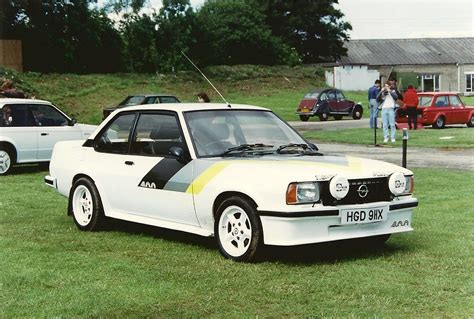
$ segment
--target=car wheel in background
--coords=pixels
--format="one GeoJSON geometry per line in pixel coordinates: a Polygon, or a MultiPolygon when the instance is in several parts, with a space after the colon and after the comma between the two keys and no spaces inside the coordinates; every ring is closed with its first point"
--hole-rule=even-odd
{"type": "Polygon", "coordinates": [[[309,120],[309,116],[307,115],[300,115],[299,117],[301,121],[305,122],[309,120]]]}
{"type": "Polygon", "coordinates": [[[471,114],[470,120],[465,124],[469,127],[474,127],[474,114],[472,116],[471,114]]]}
{"type": "Polygon", "coordinates": [[[343,115],[334,115],[334,119],[337,120],[341,120],[343,117],[343,115]]]}
{"type": "Polygon", "coordinates": [[[0,146],[0,175],[6,175],[10,172],[15,161],[14,154],[11,150],[10,148],[4,146],[0,146]]]}
{"type": "Polygon", "coordinates": [[[255,206],[248,201],[240,197],[233,196],[223,201],[217,209],[215,224],[215,234],[220,252],[226,258],[242,262],[250,261],[255,259],[262,245],[263,233],[261,223],[257,215],[255,206]]]}
{"type": "Polygon", "coordinates": [[[73,218],[76,225],[80,230],[87,231],[91,231],[100,230],[103,225],[105,218],[99,193],[93,182],[87,178],[80,178],[73,185],[70,197],[73,218]]]}
{"type": "Polygon", "coordinates": [[[354,119],[358,120],[362,118],[363,110],[361,106],[358,105],[354,107],[352,114],[353,119],[354,119]]]}
{"type": "Polygon", "coordinates": [[[436,119],[435,123],[433,123],[432,127],[434,128],[441,129],[445,127],[445,118],[442,116],[440,116],[436,119]]]}
{"type": "Polygon", "coordinates": [[[329,116],[329,113],[325,112],[324,112],[320,114],[319,117],[320,121],[324,121],[328,120],[329,116]]]}

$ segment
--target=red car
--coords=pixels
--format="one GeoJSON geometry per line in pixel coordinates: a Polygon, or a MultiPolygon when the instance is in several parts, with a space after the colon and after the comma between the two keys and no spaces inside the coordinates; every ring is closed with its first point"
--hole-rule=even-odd
{"type": "MultiPolygon", "coordinates": [[[[474,107],[470,106],[465,106],[457,93],[447,92],[422,92],[418,94],[419,101],[418,110],[418,116],[417,123],[425,126],[432,125],[433,128],[443,128],[447,125],[454,124],[465,124],[469,127],[474,127],[474,107]]],[[[396,118],[397,126],[405,126],[408,121],[407,115],[405,107],[400,107],[397,112],[396,118]]]]}
{"type": "Polygon", "coordinates": [[[297,108],[296,112],[299,116],[301,121],[308,121],[311,116],[318,116],[321,121],[326,121],[331,115],[337,120],[341,120],[343,116],[350,116],[354,119],[361,119],[363,112],[362,104],[345,99],[343,92],[338,89],[330,88],[328,89],[317,89],[306,94],[297,108]]]}

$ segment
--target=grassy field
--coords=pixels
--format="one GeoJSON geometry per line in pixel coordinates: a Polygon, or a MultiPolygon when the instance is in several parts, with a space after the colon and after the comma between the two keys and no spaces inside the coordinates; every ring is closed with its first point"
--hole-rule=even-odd
{"type": "Polygon", "coordinates": [[[359,242],[268,249],[263,262],[256,264],[240,264],[226,260],[220,256],[213,240],[161,229],[117,222],[108,232],[88,233],[78,231],[71,218],[65,215],[67,200],[43,184],[42,177],[47,173],[32,166],[22,168],[18,174],[2,177],[0,184],[0,318],[31,317],[185,317],[236,318],[261,317],[269,318],[332,317],[467,318],[474,314],[474,282],[472,274],[474,232],[472,193],[473,172],[426,169],[416,169],[416,194],[420,202],[414,216],[415,232],[393,236],[383,248],[369,249],[359,242]]]}
{"type": "MultiPolygon", "coordinates": [[[[408,145],[411,147],[434,148],[457,149],[463,149],[474,148],[474,128],[470,128],[466,127],[450,127],[443,129],[436,129],[428,128],[408,131],[409,136],[408,145]]],[[[304,132],[304,136],[309,139],[318,142],[330,142],[348,144],[374,145],[374,133],[373,129],[365,128],[357,128],[351,129],[338,130],[337,133],[333,130],[321,130],[304,132]]],[[[402,143],[402,132],[397,130],[397,139],[396,143],[388,143],[387,147],[401,147],[402,143]]],[[[383,133],[382,129],[377,129],[377,142],[382,145],[383,137],[383,133]]]]}

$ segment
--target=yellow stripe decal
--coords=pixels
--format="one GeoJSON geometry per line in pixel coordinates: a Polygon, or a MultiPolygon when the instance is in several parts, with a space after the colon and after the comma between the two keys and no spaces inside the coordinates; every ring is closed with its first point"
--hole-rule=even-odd
{"type": "Polygon", "coordinates": [[[220,162],[213,165],[196,178],[189,186],[186,191],[186,193],[188,193],[199,194],[206,185],[218,174],[231,163],[227,162],[220,162]]]}

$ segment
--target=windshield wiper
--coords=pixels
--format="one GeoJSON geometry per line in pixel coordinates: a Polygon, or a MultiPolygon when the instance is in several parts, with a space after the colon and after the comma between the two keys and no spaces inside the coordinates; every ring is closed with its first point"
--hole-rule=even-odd
{"type": "Polygon", "coordinates": [[[308,155],[322,155],[322,154],[318,152],[307,144],[301,143],[288,143],[290,144],[285,144],[278,147],[277,152],[279,154],[281,154],[283,150],[286,153],[294,153],[295,151],[300,154],[302,149],[303,153],[301,154],[308,155]],[[301,150],[294,150],[296,149],[301,149],[301,150]]]}
{"type": "Polygon", "coordinates": [[[273,148],[273,145],[266,144],[260,143],[257,143],[253,144],[242,144],[238,146],[229,148],[221,154],[221,156],[225,156],[230,154],[233,153],[241,153],[249,151],[262,151],[262,149],[267,148],[273,148]]]}

